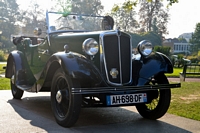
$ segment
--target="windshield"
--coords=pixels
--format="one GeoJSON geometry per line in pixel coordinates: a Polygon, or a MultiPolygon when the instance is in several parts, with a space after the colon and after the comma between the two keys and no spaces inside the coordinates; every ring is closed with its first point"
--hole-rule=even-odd
{"type": "Polygon", "coordinates": [[[83,15],[73,14],[67,14],[55,12],[47,12],[46,16],[47,18],[48,31],[49,33],[63,31],[98,31],[102,30],[101,25],[102,25],[102,21],[104,17],[102,16],[83,15]]]}

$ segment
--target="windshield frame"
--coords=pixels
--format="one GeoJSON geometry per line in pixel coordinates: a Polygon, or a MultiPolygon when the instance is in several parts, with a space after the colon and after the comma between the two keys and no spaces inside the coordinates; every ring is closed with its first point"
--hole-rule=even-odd
{"type": "Polygon", "coordinates": [[[81,32],[90,32],[87,30],[59,30],[53,31],[51,30],[51,26],[49,20],[50,22],[49,15],[50,14],[55,14],[68,15],[66,16],[70,15],[74,15],[78,16],[79,14],[79,16],[90,17],[102,18],[102,20],[105,16],[90,15],[84,14],[69,13],[59,12],[47,11],[46,14],[46,22],[47,30],[47,34],[61,33],[74,32],[74,33],[81,32]]]}

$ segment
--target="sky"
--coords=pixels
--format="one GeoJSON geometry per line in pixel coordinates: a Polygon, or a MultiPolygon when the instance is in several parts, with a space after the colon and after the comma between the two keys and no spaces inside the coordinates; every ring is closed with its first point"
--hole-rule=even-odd
{"type": "Polygon", "coordinates": [[[185,33],[194,32],[197,23],[200,23],[200,15],[199,17],[200,9],[200,0],[179,0],[179,3],[173,4],[169,9],[170,18],[168,26],[169,35],[167,36],[172,38],[174,37],[178,37],[180,34],[185,33]]]}
{"type": "MultiPolygon", "coordinates": [[[[174,4],[171,6],[169,8],[170,19],[168,25],[168,30],[169,34],[164,37],[169,38],[176,38],[183,33],[189,33],[194,32],[195,28],[197,23],[200,23],[200,16],[198,16],[200,13],[200,0],[179,0],[179,2],[174,4]]],[[[122,3],[126,0],[101,0],[103,6],[106,11],[112,10],[111,9],[115,2],[116,3],[122,3]]],[[[35,0],[36,1],[45,8],[46,8],[51,4],[51,0],[35,0]],[[48,1],[48,5],[47,2],[48,1]]],[[[30,1],[31,0],[26,0],[26,2],[23,1],[25,0],[17,0],[17,2],[20,6],[20,8],[28,8],[27,5],[28,1],[30,1]]],[[[163,1],[168,1],[166,0],[165,0],[163,1]]]]}

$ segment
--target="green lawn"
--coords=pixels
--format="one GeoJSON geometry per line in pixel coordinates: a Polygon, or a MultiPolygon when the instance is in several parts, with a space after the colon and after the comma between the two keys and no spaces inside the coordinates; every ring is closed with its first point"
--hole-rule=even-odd
{"type": "Polygon", "coordinates": [[[167,77],[179,77],[181,71],[182,73],[183,69],[184,68],[176,68],[172,69],[174,70],[172,74],[166,74],[167,77]]]}
{"type": "Polygon", "coordinates": [[[0,78],[0,90],[9,90],[10,88],[10,79],[4,78],[0,78]]]}
{"type": "Polygon", "coordinates": [[[172,89],[172,98],[170,107],[168,111],[168,113],[174,114],[177,115],[184,117],[189,118],[200,121],[200,107],[200,83],[198,82],[182,82],[181,84],[181,88],[179,89],[172,89]]]}
{"type": "MultiPolygon", "coordinates": [[[[9,90],[10,88],[10,79],[5,78],[1,78],[0,76],[0,90],[9,90]]],[[[2,68],[7,65],[5,64],[0,64],[0,74],[4,74],[5,73],[5,69],[2,68]]]]}

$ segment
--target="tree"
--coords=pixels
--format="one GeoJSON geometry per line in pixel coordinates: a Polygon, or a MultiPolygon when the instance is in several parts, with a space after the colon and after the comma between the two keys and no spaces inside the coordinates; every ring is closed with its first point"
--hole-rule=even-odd
{"type": "Polygon", "coordinates": [[[1,8],[0,17],[0,29],[2,32],[0,39],[1,39],[0,42],[1,41],[3,48],[11,48],[13,46],[11,42],[10,41],[11,34],[15,34],[15,25],[18,19],[19,14],[18,7],[18,3],[17,5],[16,0],[0,0],[0,10],[1,8]]]}
{"type": "Polygon", "coordinates": [[[56,9],[60,12],[65,12],[66,14],[66,15],[71,12],[72,6],[72,0],[53,0],[56,1],[56,6],[51,8],[55,9],[54,10],[56,9]]]}
{"type": "Polygon", "coordinates": [[[80,14],[89,14],[96,15],[100,15],[104,7],[101,5],[101,1],[99,0],[73,0],[72,3],[72,12],[80,14]]]}
{"type": "MultiPolygon", "coordinates": [[[[54,0],[58,3],[55,5],[57,5],[56,9],[61,12],[64,12],[63,16],[68,16],[69,13],[75,13],[80,16],[76,16],[82,21],[82,23],[78,23],[77,27],[84,27],[88,30],[94,29],[94,26],[96,29],[100,29],[101,24],[101,20],[97,17],[87,17],[81,16],[81,14],[92,15],[100,15],[104,7],[101,5],[101,1],[99,0],[54,0]]],[[[75,23],[74,24],[75,26],[75,23]]]]}
{"type": "Polygon", "coordinates": [[[194,33],[192,35],[192,40],[191,38],[190,43],[194,44],[193,45],[192,50],[193,52],[197,52],[199,50],[200,46],[200,23],[197,23],[195,29],[194,33]]]}
{"type": "MultiPolygon", "coordinates": [[[[177,3],[178,3],[178,0],[167,0],[168,4],[168,6],[172,6],[172,4],[177,3]]],[[[147,0],[145,1],[151,2],[154,0],[147,0]]]]}
{"type": "Polygon", "coordinates": [[[34,0],[32,1],[31,2],[27,11],[21,11],[21,23],[24,25],[22,29],[22,33],[27,35],[31,35],[33,34],[33,30],[37,27],[43,28],[45,25],[45,23],[44,18],[45,18],[44,14],[44,10],[41,8],[40,7],[38,3],[36,3],[38,2],[34,0]]]}
{"type": "Polygon", "coordinates": [[[121,30],[128,32],[134,32],[135,30],[138,26],[138,24],[135,18],[136,12],[134,10],[135,5],[137,4],[136,2],[132,2],[129,0],[125,2],[124,2],[122,6],[120,8],[120,6],[115,4],[112,9],[111,15],[115,20],[115,24],[118,28],[119,26],[121,30]]]}
{"type": "Polygon", "coordinates": [[[79,14],[87,14],[96,15],[100,15],[104,7],[103,6],[102,4],[101,6],[101,0],[51,0],[56,2],[56,6],[53,8],[56,9],[61,12],[65,12],[66,14],[66,15],[71,12],[79,14]]]}
{"type": "Polygon", "coordinates": [[[152,44],[154,46],[161,46],[162,42],[162,40],[159,35],[158,35],[153,32],[145,32],[147,33],[138,34],[134,33],[130,33],[130,34],[132,37],[132,41],[133,47],[136,47],[139,42],[143,40],[149,40],[152,44]]]}
{"type": "Polygon", "coordinates": [[[157,33],[158,34],[167,34],[167,25],[169,16],[167,12],[169,11],[163,9],[163,5],[161,1],[162,0],[151,0],[150,2],[146,0],[140,0],[140,6],[139,13],[138,13],[140,17],[140,22],[141,26],[144,30],[145,31],[156,31],[157,33]],[[156,27],[156,30],[155,29],[156,27]]]}
{"type": "Polygon", "coordinates": [[[141,34],[143,38],[143,39],[151,41],[152,45],[154,46],[158,45],[158,46],[162,45],[162,38],[160,37],[161,36],[153,32],[147,32],[142,34],[141,34]]]}
{"type": "Polygon", "coordinates": [[[173,5],[171,4],[178,3],[178,0],[166,0],[170,3],[167,4],[171,6],[173,5]]]}
{"type": "Polygon", "coordinates": [[[177,39],[179,40],[179,42],[183,43],[187,43],[187,40],[185,38],[181,37],[177,39]]]}
{"type": "Polygon", "coordinates": [[[143,40],[143,36],[142,36],[139,34],[134,33],[130,33],[130,34],[132,38],[132,44],[133,48],[136,48],[139,42],[143,40]]]}

